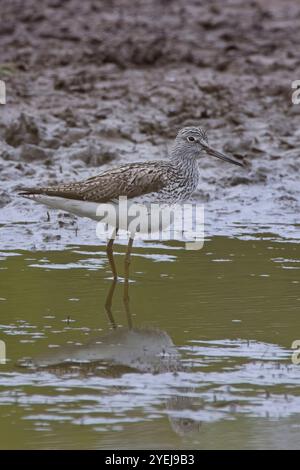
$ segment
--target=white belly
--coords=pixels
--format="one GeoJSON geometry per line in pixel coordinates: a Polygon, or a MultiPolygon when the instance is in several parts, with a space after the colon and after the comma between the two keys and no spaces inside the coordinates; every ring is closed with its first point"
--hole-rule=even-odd
{"type": "Polygon", "coordinates": [[[71,213],[81,217],[86,217],[118,229],[128,231],[132,233],[152,233],[160,232],[167,229],[174,221],[174,215],[172,212],[172,206],[165,204],[152,204],[148,202],[139,203],[133,200],[128,200],[122,197],[117,200],[106,203],[98,203],[94,202],[70,199],[54,196],[37,194],[25,196],[34,201],[45,205],[51,208],[57,209],[71,213]]]}
{"type": "Polygon", "coordinates": [[[35,201],[35,202],[43,204],[51,208],[58,209],[83,217],[87,217],[95,220],[99,220],[96,215],[97,208],[99,204],[94,202],[84,201],[77,200],[64,198],[55,196],[50,196],[38,194],[32,195],[25,196],[25,197],[35,201]]]}

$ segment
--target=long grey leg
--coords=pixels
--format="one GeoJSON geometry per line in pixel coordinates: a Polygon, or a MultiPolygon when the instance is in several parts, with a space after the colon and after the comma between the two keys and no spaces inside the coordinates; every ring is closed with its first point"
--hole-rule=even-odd
{"type": "Polygon", "coordinates": [[[134,240],[133,236],[130,236],[129,239],[127,249],[125,256],[124,264],[125,280],[127,279],[128,281],[129,277],[129,268],[131,260],[131,256],[132,248],[134,240]]]}
{"type": "Polygon", "coordinates": [[[129,302],[129,268],[131,259],[131,255],[132,247],[134,239],[132,236],[130,236],[125,256],[124,267],[125,275],[124,284],[124,288],[123,297],[124,305],[127,317],[128,325],[129,329],[133,328],[132,327],[132,321],[129,302]]]}
{"type": "Polygon", "coordinates": [[[117,272],[114,260],[113,251],[113,246],[115,239],[118,230],[116,228],[113,232],[111,237],[107,245],[106,250],[107,256],[109,261],[113,276],[113,279],[116,281],[118,278],[117,272]]]}

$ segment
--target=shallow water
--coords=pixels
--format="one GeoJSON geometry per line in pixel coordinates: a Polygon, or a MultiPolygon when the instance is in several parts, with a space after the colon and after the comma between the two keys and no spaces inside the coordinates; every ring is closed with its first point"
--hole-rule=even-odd
{"type": "MultiPolygon", "coordinates": [[[[138,247],[134,251],[129,286],[122,282],[112,284],[104,250],[98,247],[74,246],[55,252],[6,251],[0,254],[0,340],[5,341],[8,361],[0,366],[0,386],[1,448],[103,448],[300,448],[300,366],[292,363],[292,342],[300,338],[300,263],[299,244],[277,240],[265,240],[257,233],[257,240],[243,240],[215,237],[206,241],[201,251],[185,251],[178,243],[171,246],[160,244],[138,247]],[[130,302],[125,293],[128,287],[130,302]]],[[[118,270],[122,271],[124,246],[116,246],[118,270]]]]}

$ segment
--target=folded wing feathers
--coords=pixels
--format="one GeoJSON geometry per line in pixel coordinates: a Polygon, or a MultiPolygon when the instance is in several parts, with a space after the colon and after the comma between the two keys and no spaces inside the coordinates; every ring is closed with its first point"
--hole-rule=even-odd
{"type": "Polygon", "coordinates": [[[168,181],[168,164],[160,161],[156,162],[138,163],[124,165],[118,168],[105,171],[99,175],[89,178],[83,181],[59,185],[51,187],[31,188],[25,188],[20,191],[21,195],[39,194],[62,197],[71,199],[82,200],[97,202],[103,202],[123,196],[130,198],[138,196],[162,189],[168,181]],[[159,168],[162,164],[165,167],[163,171],[159,168]]]}

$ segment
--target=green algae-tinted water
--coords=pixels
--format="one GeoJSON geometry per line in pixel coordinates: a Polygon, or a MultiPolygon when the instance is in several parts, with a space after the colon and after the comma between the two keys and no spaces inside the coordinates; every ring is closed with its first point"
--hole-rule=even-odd
{"type": "MultiPolygon", "coordinates": [[[[0,384],[1,448],[85,449],[162,448],[300,448],[300,366],[292,362],[292,343],[300,337],[300,256],[299,245],[278,240],[241,240],[216,237],[206,242],[202,251],[185,251],[180,246],[152,245],[136,248],[132,261],[129,289],[130,303],[124,295],[125,282],[112,285],[104,250],[97,247],[74,247],[58,252],[34,252],[22,251],[1,253],[0,268],[0,339],[6,346],[7,363],[0,365],[0,384]]],[[[122,272],[124,246],[117,246],[117,268],[122,272]]]]}

